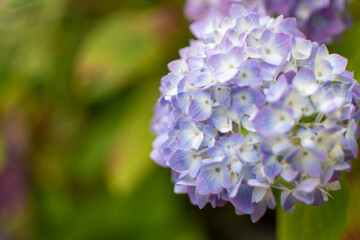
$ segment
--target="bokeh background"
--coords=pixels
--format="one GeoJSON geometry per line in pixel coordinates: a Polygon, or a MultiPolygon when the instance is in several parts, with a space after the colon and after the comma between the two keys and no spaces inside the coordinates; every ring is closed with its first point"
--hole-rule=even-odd
{"type": "MultiPolygon", "coordinates": [[[[153,106],[159,95],[158,87],[161,77],[167,73],[166,63],[177,58],[179,49],[186,46],[191,36],[188,25],[182,14],[183,0],[0,0],[0,240],[32,239],[40,240],[154,239],[174,240],[231,239],[276,239],[276,211],[268,212],[265,217],[256,224],[252,224],[248,216],[236,216],[232,206],[214,209],[209,206],[200,211],[196,206],[192,206],[186,196],[174,194],[169,170],[159,167],[149,159],[153,137],[150,131],[150,122],[153,106]]],[[[360,239],[360,159],[353,160],[353,170],[347,176],[349,197],[346,201],[347,218],[342,239],[347,240],[360,239]]],[[[348,69],[355,72],[356,77],[360,80],[360,1],[354,0],[350,8],[354,21],[352,29],[344,34],[343,39],[329,47],[332,52],[340,53],[349,59],[348,69]]]]}

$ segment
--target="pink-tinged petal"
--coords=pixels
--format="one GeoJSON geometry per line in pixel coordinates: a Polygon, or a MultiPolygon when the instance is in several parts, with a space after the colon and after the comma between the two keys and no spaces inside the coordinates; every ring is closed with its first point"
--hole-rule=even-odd
{"type": "Polygon", "coordinates": [[[315,75],[314,75],[313,71],[307,68],[303,67],[304,68],[301,68],[294,78],[293,83],[295,87],[301,94],[305,96],[309,96],[313,94],[318,90],[319,86],[316,81],[315,75]]]}
{"type": "Polygon", "coordinates": [[[320,183],[320,179],[316,178],[311,178],[303,181],[299,184],[297,188],[298,190],[303,192],[308,193],[312,192],[320,183]]]}
{"type": "Polygon", "coordinates": [[[259,110],[252,122],[253,127],[260,133],[265,136],[270,136],[281,135],[286,133],[294,126],[295,122],[293,118],[291,113],[287,110],[279,107],[266,106],[259,110]]]}

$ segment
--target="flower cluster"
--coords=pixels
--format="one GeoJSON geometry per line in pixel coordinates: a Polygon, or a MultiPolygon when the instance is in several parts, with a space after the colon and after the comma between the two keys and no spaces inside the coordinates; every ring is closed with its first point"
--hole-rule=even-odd
{"type": "Polygon", "coordinates": [[[214,14],[191,25],[191,30],[198,40],[190,40],[190,46],[180,50],[181,59],[168,63],[170,73],[162,78],[160,90],[162,95],[157,103],[153,120],[153,130],[156,135],[151,156],[158,164],[172,169],[176,193],[187,193],[193,203],[202,208],[208,203],[215,207],[230,202],[234,205],[237,214],[250,214],[253,221],[257,221],[265,212],[267,208],[273,209],[276,204],[271,188],[281,189],[281,204],[285,211],[293,211],[296,200],[311,205],[320,205],[329,198],[328,190],[339,190],[340,172],[349,170],[351,166],[350,160],[357,155],[357,143],[358,133],[360,86],[353,78],[353,73],[346,71],[347,60],[340,55],[330,54],[325,46],[305,39],[301,32],[296,28],[296,19],[280,16],[275,19],[267,16],[257,9],[245,9],[238,5],[232,5],[227,18],[214,14]]]}
{"type": "Polygon", "coordinates": [[[280,14],[286,17],[296,17],[297,19],[298,28],[303,32],[304,32],[308,39],[322,43],[328,43],[332,42],[334,38],[338,36],[347,28],[351,25],[350,17],[346,11],[346,4],[347,0],[263,0],[187,0],[185,8],[186,16],[191,20],[199,20],[205,17],[210,9],[214,9],[223,15],[226,16],[232,3],[237,3],[247,6],[256,4],[267,10],[268,14],[280,14]]]}

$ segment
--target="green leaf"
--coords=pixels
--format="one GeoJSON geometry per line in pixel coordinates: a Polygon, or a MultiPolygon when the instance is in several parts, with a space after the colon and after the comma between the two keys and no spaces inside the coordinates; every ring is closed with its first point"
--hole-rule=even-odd
{"type": "Polygon", "coordinates": [[[283,209],[280,207],[277,208],[277,234],[279,240],[339,240],[342,234],[347,218],[347,212],[349,196],[349,191],[346,184],[345,179],[341,180],[342,189],[334,192],[330,192],[334,199],[329,198],[328,202],[326,202],[321,206],[310,206],[297,202],[294,213],[290,214],[289,212],[283,213],[283,209]]]}
{"type": "Polygon", "coordinates": [[[147,76],[162,55],[160,54],[164,36],[159,33],[164,21],[156,11],[149,11],[139,10],[134,12],[127,12],[123,11],[112,15],[97,23],[94,28],[85,39],[81,48],[75,70],[75,75],[73,83],[78,94],[97,99],[110,95],[127,85],[137,80],[142,79],[147,76]]]}
{"type": "Polygon", "coordinates": [[[156,99],[155,88],[150,87],[151,90],[147,91],[149,89],[142,89],[134,100],[132,108],[127,111],[126,116],[120,128],[116,131],[116,135],[109,149],[108,153],[105,178],[110,191],[118,195],[128,195],[134,191],[137,186],[141,183],[146,176],[155,165],[149,157],[151,149],[151,143],[154,137],[150,131],[150,120],[153,113],[152,108],[156,99]]]}

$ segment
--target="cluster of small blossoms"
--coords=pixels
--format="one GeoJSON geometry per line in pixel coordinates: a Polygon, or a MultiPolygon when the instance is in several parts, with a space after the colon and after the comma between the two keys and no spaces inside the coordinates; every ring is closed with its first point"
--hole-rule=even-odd
{"type": "Polygon", "coordinates": [[[205,17],[210,9],[214,9],[224,16],[228,15],[228,12],[231,4],[236,3],[241,4],[246,6],[258,4],[270,14],[280,14],[286,17],[295,17],[297,20],[298,28],[306,35],[308,39],[322,43],[331,43],[335,37],[339,36],[343,31],[351,25],[350,17],[346,10],[346,5],[348,0],[187,0],[185,8],[185,15],[191,20],[200,20],[205,17]]]}
{"type": "Polygon", "coordinates": [[[296,19],[280,16],[275,19],[267,16],[257,9],[245,9],[238,5],[232,5],[228,17],[222,17],[215,14],[192,24],[190,28],[198,40],[190,40],[190,46],[180,50],[181,59],[168,63],[170,73],[162,78],[160,90],[162,95],[157,103],[153,120],[153,130],[156,135],[151,156],[158,164],[172,169],[176,193],[187,193],[192,203],[202,208],[208,203],[215,207],[230,202],[235,208],[237,214],[249,214],[254,222],[261,218],[267,208],[273,209],[276,205],[272,190],[276,188],[281,190],[281,204],[284,210],[293,212],[296,201],[311,205],[320,205],[329,198],[328,190],[340,190],[339,178],[341,171],[348,171],[351,166],[351,161],[357,154],[357,143],[358,133],[360,86],[353,78],[353,73],[346,71],[347,60],[340,55],[330,54],[325,46],[305,39],[301,32],[296,28],[296,19]],[[275,181],[281,178],[283,185],[275,181]]]}

